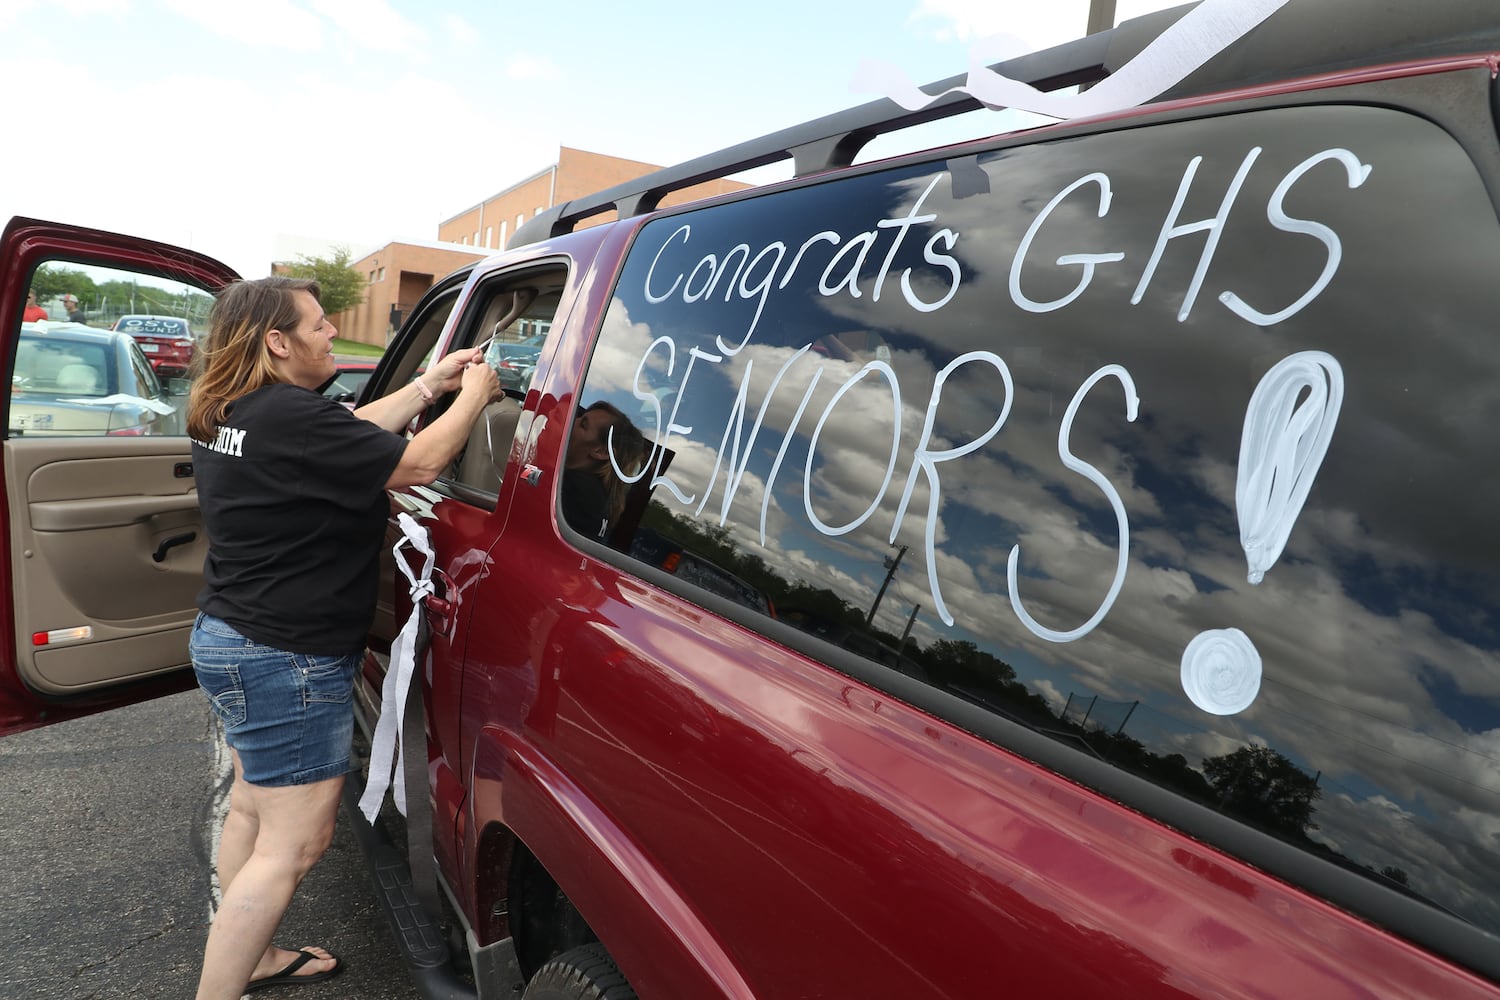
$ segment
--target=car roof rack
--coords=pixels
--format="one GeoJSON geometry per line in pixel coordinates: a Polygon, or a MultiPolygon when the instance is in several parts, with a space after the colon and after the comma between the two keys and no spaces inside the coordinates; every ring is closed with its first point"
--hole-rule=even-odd
{"type": "MultiPolygon", "coordinates": [[[[1156,100],[1171,100],[1274,81],[1385,63],[1495,51],[1500,48],[1500,17],[1486,4],[1468,0],[1427,0],[1404,3],[1373,17],[1367,0],[1293,0],[1263,23],[1156,100]]],[[[543,211],[519,228],[507,246],[516,248],[570,232],[580,220],[614,209],[621,219],[654,211],[669,193],[790,158],[798,177],[851,165],[861,149],[877,136],[980,109],[980,101],[963,93],[951,93],[920,109],[909,112],[885,97],[702,156],[543,211]]],[[[991,65],[992,70],[1046,92],[1106,79],[1199,4],[1195,2],[1130,19],[1115,27],[1064,44],[991,65]]],[[[964,85],[965,73],[923,87],[932,94],[964,85]]]]}

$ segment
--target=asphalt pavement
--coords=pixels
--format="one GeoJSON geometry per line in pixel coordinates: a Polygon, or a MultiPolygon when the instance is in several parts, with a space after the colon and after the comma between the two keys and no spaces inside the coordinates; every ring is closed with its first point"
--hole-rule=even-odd
{"type": "MultiPolygon", "coordinates": [[[[211,859],[228,778],[223,747],[202,695],[192,692],[0,739],[0,997],[83,1000],[192,997],[216,891],[211,859]]],[[[325,984],[291,990],[301,1000],[417,1000],[418,996],[398,958],[361,855],[342,812],[332,846],[298,891],[276,940],[285,947],[323,945],[346,959],[347,971],[325,984]]],[[[259,998],[288,992],[282,989],[252,995],[259,998]]]]}

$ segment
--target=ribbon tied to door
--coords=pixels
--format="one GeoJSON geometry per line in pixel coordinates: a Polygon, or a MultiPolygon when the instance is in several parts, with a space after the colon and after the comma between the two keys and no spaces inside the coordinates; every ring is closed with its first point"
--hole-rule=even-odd
{"type": "Polygon", "coordinates": [[[425,747],[405,747],[402,742],[408,691],[415,678],[418,640],[424,611],[424,599],[436,593],[431,577],[435,562],[435,555],[426,529],[407,513],[401,512],[397,518],[403,534],[392,549],[396,565],[408,580],[412,606],[410,615],[392,645],[390,660],[382,688],[380,716],[371,741],[369,779],[358,806],[369,822],[374,822],[388,789],[401,815],[408,814],[404,774],[404,755],[408,752],[425,753],[425,747]],[[415,575],[402,552],[409,547],[423,555],[421,572],[415,575]]]}

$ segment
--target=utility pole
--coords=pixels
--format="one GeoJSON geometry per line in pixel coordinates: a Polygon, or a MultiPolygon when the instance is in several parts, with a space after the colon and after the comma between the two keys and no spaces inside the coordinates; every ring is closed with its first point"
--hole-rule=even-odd
{"type": "Polygon", "coordinates": [[[908,547],[903,543],[894,558],[886,557],[885,562],[887,572],[867,616],[866,623],[867,629],[872,625],[873,618],[894,575],[908,547]]]}
{"type": "Polygon", "coordinates": [[[903,632],[898,647],[898,651],[904,653],[906,642],[912,629],[920,608],[920,603],[914,605],[903,632]]]}
{"type": "Polygon", "coordinates": [[[1086,31],[1091,35],[1115,27],[1116,7],[1116,0],[1091,0],[1086,31]]]}

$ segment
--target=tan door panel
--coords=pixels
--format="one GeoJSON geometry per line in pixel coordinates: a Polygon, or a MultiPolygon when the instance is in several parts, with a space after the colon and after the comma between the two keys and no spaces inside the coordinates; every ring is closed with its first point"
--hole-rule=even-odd
{"type": "Polygon", "coordinates": [[[118,682],[147,677],[188,666],[187,645],[207,547],[191,471],[190,441],[184,437],[16,439],[5,442],[7,487],[13,503],[10,539],[15,590],[17,660],[20,676],[33,690],[50,695],[76,694],[118,682]],[[90,636],[36,645],[32,635],[84,626],[92,628],[90,636]]]}

